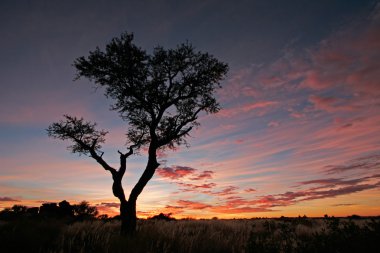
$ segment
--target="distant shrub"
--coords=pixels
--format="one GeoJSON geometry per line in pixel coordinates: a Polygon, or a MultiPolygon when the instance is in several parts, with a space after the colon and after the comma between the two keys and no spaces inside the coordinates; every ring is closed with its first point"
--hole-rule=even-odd
{"type": "Polygon", "coordinates": [[[95,218],[98,214],[97,208],[94,206],[90,206],[89,202],[85,201],[83,201],[78,204],[73,206],[74,215],[77,219],[82,220],[95,218]]]}
{"type": "Polygon", "coordinates": [[[160,214],[154,216],[148,219],[154,220],[158,220],[171,221],[176,220],[175,218],[171,217],[171,213],[167,214],[160,213],[160,214]]]}

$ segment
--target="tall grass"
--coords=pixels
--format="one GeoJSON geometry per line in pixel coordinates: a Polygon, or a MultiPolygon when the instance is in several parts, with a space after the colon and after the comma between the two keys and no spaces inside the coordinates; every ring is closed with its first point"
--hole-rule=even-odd
{"type": "Polygon", "coordinates": [[[202,253],[210,252],[259,253],[282,252],[286,253],[353,252],[379,252],[380,220],[367,220],[319,219],[295,218],[290,219],[218,220],[183,220],[177,221],[139,220],[137,233],[131,237],[119,236],[120,223],[116,221],[105,222],[100,220],[79,222],[68,224],[48,220],[32,221],[24,220],[0,225],[0,252],[79,253],[83,252],[102,253],[117,253],[121,252],[142,253],[162,253],[166,252],[187,253],[193,252],[202,253]]]}

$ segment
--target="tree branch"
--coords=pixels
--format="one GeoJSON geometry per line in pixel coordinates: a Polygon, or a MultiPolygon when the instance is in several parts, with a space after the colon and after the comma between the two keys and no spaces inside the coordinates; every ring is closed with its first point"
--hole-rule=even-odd
{"type": "Polygon", "coordinates": [[[110,171],[113,176],[116,172],[116,170],[107,163],[102,157],[104,153],[104,152],[99,156],[94,148],[93,149],[94,143],[93,143],[91,147],[84,143],[83,141],[76,138],[74,138],[72,139],[84,148],[82,149],[85,149],[89,151],[92,158],[96,160],[104,169],[110,171]]]}

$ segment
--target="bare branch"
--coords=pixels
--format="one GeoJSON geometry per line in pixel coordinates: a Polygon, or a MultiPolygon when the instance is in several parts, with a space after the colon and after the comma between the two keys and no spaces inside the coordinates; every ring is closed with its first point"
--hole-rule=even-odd
{"type": "Polygon", "coordinates": [[[83,118],[78,119],[78,118],[67,115],[64,114],[65,120],[50,125],[47,130],[49,136],[55,138],[63,140],[70,140],[75,143],[68,147],[73,153],[76,153],[88,155],[94,159],[106,170],[110,171],[112,174],[116,172],[116,170],[110,166],[104,161],[102,157],[104,152],[100,151],[101,146],[100,144],[105,142],[105,138],[104,138],[108,131],[102,130],[95,130],[96,123],[84,122],[83,118]],[[100,155],[97,155],[99,151],[100,155]]]}

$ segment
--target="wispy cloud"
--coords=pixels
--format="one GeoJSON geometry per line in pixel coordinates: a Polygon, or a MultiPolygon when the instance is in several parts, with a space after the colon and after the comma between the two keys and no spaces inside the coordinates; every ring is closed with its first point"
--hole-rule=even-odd
{"type": "Polygon", "coordinates": [[[191,201],[185,200],[179,200],[178,199],[177,204],[182,207],[181,208],[197,210],[198,209],[203,209],[211,207],[210,205],[205,204],[198,202],[191,201]]]}
{"type": "Polygon", "coordinates": [[[225,117],[229,118],[233,117],[237,115],[241,115],[253,111],[257,110],[256,114],[261,115],[263,115],[267,113],[274,106],[278,104],[278,102],[274,101],[262,101],[258,102],[254,102],[248,103],[230,108],[222,109],[217,115],[221,117],[225,117]]]}
{"type": "Polygon", "coordinates": [[[174,180],[185,179],[193,181],[197,181],[211,179],[213,178],[214,171],[209,170],[205,170],[198,173],[198,169],[186,166],[172,165],[174,166],[168,167],[158,168],[156,171],[157,173],[160,177],[174,180]]]}
{"type": "Polygon", "coordinates": [[[378,177],[377,174],[369,177],[364,177],[356,179],[347,180],[331,178],[329,179],[322,179],[305,181],[300,183],[300,185],[318,185],[315,187],[313,187],[302,190],[294,191],[289,191],[281,194],[264,196],[257,202],[264,201],[266,206],[283,206],[292,205],[299,202],[320,199],[331,198],[343,195],[359,192],[366,190],[380,188],[380,181],[369,183],[370,179],[378,177]]]}
{"type": "Polygon", "coordinates": [[[363,170],[363,169],[367,170],[371,170],[380,169],[380,155],[378,154],[374,154],[372,155],[366,156],[355,159],[348,162],[347,164],[343,165],[329,165],[325,167],[327,173],[330,174],[343,172],[353,170],[363,170]]]}
{"type": "Polygon", "coordinates": [[[120,208],[120,203],[112,202],[103,202],[97,205],[97,206],[112,207],[116,208],[120,208]]]}
{"type": "Polygon", "coordinates": [[[165,178],[176,179],[184,177],[192,174],[196,171],[194,168],[183,166],[174,166],[170,167],[158,168],[156,171],[158,175],[165,178]]]}
{"type": "MultiPolygon", "coordinates": [[[[248,198],[237,196],[238,192],[234,192],[239,189],[235,187],[228,187],[223,191],[217,192],[207,191],[201,193],[222,197],[222,203],[218,204],[214,203],[188,200],[177,200],[172,204],[167,206],[167,208],[176,209],[180,209],[185,212],[202,209],[215,213],[231,213],[229,214],[241,213],[272,212],[282,210],[278,208],[285,208],[302,202],[321,199],[332,198],[344,195],[361,192],[367,190],[380,188],[380,181],[370,182],[373,178],[380,178],[379,174],[355,179],[346,180],[339,178],[332,178],[302,181],[297,186],[311,186],[305,189],[301,189],[294,191],[287,191],[283,193],[275,194],[271,194],[248,198]]],[[[355,204],[341,204],[335,206],[346,206],[355,204]]],[[[252,188],[244,192],[255,192],[252,188]]]]}
{"type": "Polygon", "coordinates": [[[345,206],[354,206],[358,204],[350,203],[341,203],[337,204],[331,205],[336,207],[345,206]]]}
{"type": "Polygon", "coordinates": [[[0,202],[19,202],[21,201],[10,197],[0,197],[0,202]]]}
{"type": "Polygon", "coordinates": [[[309,101],[314,104],[315,109],[319,110],[323,110],[328,112],[345,111],[350,111],[354,110],[354,107],[352,106],[342,99],[341,99],[334,97],[325,97],[314,95],[309,96],[309,101]]]}
{"type": "Polygon", "coordinates": [[[240,189],[239,188],[235,186],[228,186],[223,189],[219,191],[208,192],[209,194],[219,196],[224,196],[228,195],[237,194],[236,190],[240,189]]]}
{"type": "Polygon", "coordinates": [[[246,188],[248,189],[243,190],[248,193],[255,192],[256,192],[256,189],[250,188],[246,188]]]}
{"type": "Polygon", "coordinates": [[[180,189],[185,192],[192,191],[200,189],[210,189],[216,186],[216,184],[214,183],[207,183],[198,185],[196,184],[186,183],[178,182],[177,184],[182,187],[184,188],[180,189]]]}
{"type": "Polygon", "coordinates": [[[191,178],[191,180],[199,180],[212,179],[214,172],[209,170],[205,171],[204,171],[199,174],[194,176],[194,177],[191,178]]]}
{"type": "Polygon", "coordinates": [[[167,210],[174,209],[174,210],[179,209],[184,211],[193,210],[205,210],[218,214],[231,214],[244,213],[267,212],[271,212],[272,210],[265,208],[258,207],[244,206],[235,206],[231,204],[233,203],[228,203],[220,205],[214,205],[206,204],[201,202],[184,200],[178,200],[175,206],[166,206],[167,210]]]}

